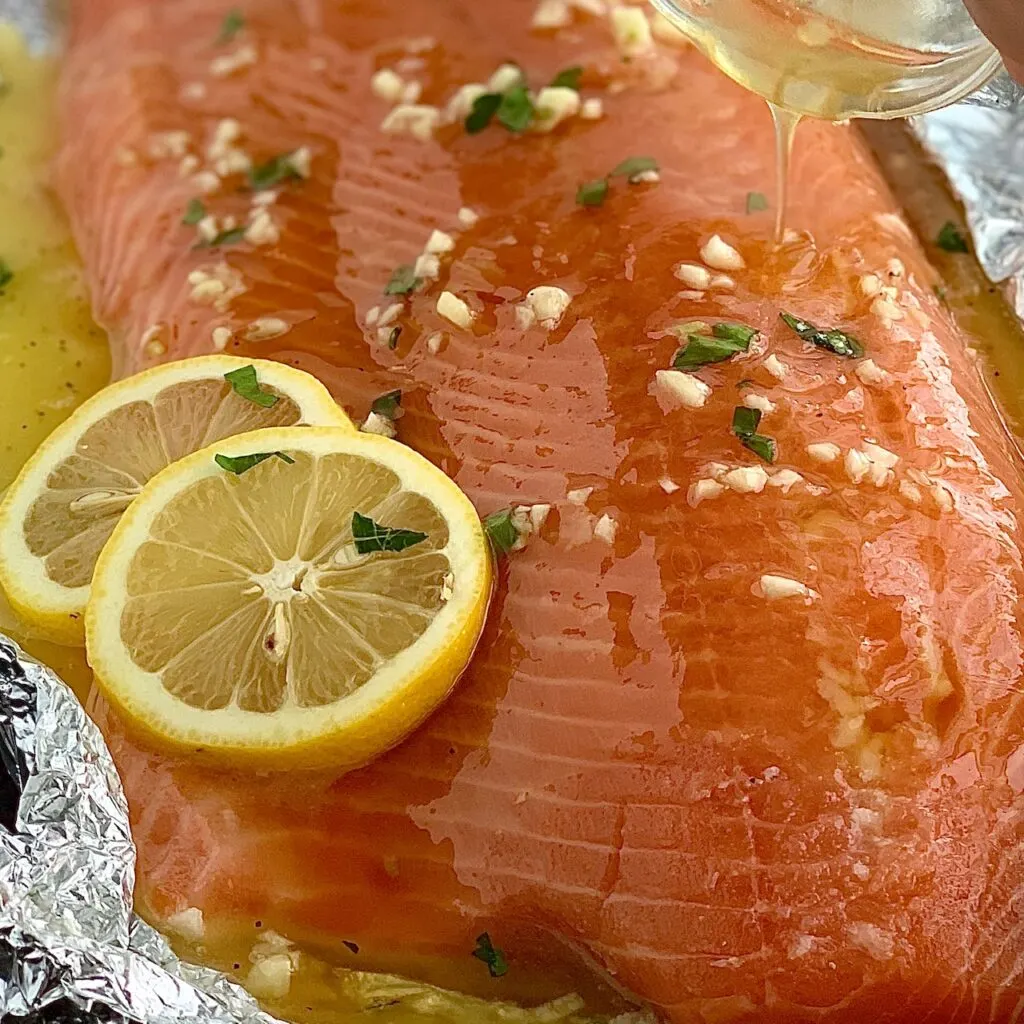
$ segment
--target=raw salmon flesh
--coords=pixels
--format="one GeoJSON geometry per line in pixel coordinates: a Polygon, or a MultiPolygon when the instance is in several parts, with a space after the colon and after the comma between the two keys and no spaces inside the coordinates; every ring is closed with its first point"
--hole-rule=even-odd
{"type": "Polygon", "coordinates": [[[483,642],[454,696],[415,736],[365,769],[340,778],[232,775],[145,750],[104,719],[130,801],[139,853],[137,905],[155,920],[194,906],[210,920],[271,929],[334,955],[348,939],[368,964],[493,997],[564,991],[596,973],[670,1022],[1010,1024],[1024,1009],[1024,707],[1022,699],[1020,464],[924,257],[854,128],[808,123],[798,136],[785,245],[772,245],[772,212],[750,194],[773,195],[773,138],[768,112],[679,42],[629,33],[632,19],[591,0],[541,4],[562,26],[535,28],[536,0],[239,0],[244,27],[218,43],[228,7],[205,0],[74,0],[61,104],[65,140],[56,175],[89,275],[96,318],[110,333],[118,374],[214,348],[282,360],[314,372],[359,421],[380,392],[403,389],[400,438],[445,469],[486,514],[507,505],[552,505],[540,532],[508,558],[483,642]],[[465,130],[458,95],[512,61],[536,90],[578,65],[582,98],[601,100],[546,131],[465,130]],[[181,220],[191,198],[244,226],[255,215],[244,167],[298,150],[309,176],[288,175],[255,235],[207,249],[181,220]],[[659,379],[681,344],[671,327],[687,320],[741,322],[762,332],[746,353],[696,371],[706,388],[659,379]],[[781,311],[854,335],[865,348],[861,360],[806,343],[779,319],[781,311]],[[770,466],[731,432],[733,409],[748,400],[765,412],[759,430],[778,444],[770,466]],[[603,205],[579,205],[576,190],[635,155],[656,158],[660,174],[612,178],[603,205]],[[435,229],[436,267],[409,298],[383,294],[395,267],[415,262],[435,229]],[[526,293],[541,285],[564,289],[568,307],[528,324],[526,293]],[[469,953],[485,928],[511,963],[499,983],[469,953]],[[474,317],[461,327],[436,311],[443,291],[465,301],[474,317]],[[423,90],[393,93],[383,68],[423,90]]]}

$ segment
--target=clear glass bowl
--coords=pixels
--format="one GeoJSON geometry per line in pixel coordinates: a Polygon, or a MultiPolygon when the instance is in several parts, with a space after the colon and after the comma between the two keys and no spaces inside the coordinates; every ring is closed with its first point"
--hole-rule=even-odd
{"type": "Polygon", "coordinates": [[[1002,68],[998,54],[973,23],[961,0],[651,0],[655,7],[691,39],[725,73],[778,106],[800,114],[839,120],[854,116],[889,118],[923,113],[956,102],[984,85],[1002,68]]]}

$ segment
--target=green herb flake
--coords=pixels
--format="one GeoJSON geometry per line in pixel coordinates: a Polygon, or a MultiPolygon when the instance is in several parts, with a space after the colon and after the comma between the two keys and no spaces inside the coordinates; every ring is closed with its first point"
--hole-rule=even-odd
{"type": "Polygon", "coordinates": [[[395,390],[381,395],[374,400],[371,406],[372,412],[390,419],[395,419],[401,408],[402,394],[402,390],[395,390]]]}
{"type": "Polygon", "coordinates": [[[219,232],[213,239],[208,241],[204,240],[196,244],[193,248],[197,249],[210,248],[214,248],[226,245],[236,244],[244,239],[245,231],[245,226],[239,226],[237,227],[219,232]]]}
{"type": "Polygon", "coordinates": [[[0,293],[14,279],[14,272],[5,260],[0,259],[0,293]]]}
{"type": "Polygon", "coordinates": [[[500,554],[507,554],[515,548],[520,538],[519,531],[513,519],[513,512],[511,508],[505,508],[491,514],[484,519],[483,523],[486,534],[496,551],[500,554]]]}
{"type": "Polygon", "coordinates": [[[940,230],[936,239],[936,243],[940,249],[950,253],[969,253],[970,248],[966,238],[952,221],[947,221],[940,230]]]}
{"type": "Polygon", "coordinates": [[[279,396],[262,390],[257,377],[257,372],[254,366],[250,364],[224,374],[224,379],[229,383],[236,394],[245,399],[265,408],[269,408],[275,405],[279,400],[279,396]]]}
{"type": "Polygon", "coordinates": [[[751,214],[765,211],[769,209],[769,203],[767,198],[762,192],[748,192],[746,199],[746,214],[751,214]]]}
{"type": "Polygon", "coordinates": [[[256,453],[234,457],[216,454],[214,460],[219,467],[236,475],[241,475],[261,463],[271,458],[276,457],[288,464],[294,464],[295,460],[284,452],[274,451],[275,452],[256,453]]]}
{"type": "Polygon", "coordinates": [[[482,132],[489,124],[501,105],[503,97],[501,93],[485,93],[474,100],[471,110],[463,122],[467,134],[476,134],[482,132]]]}
{"type": "Polygon", "coordinates": [[[574,66],[563,70],[556,75],[549,85],[552,87],[560,87],[572,89],[578,91],[580,87],[580,81],[584,69],[580,66],[574,66]]]}
{"type": "Polygon", "coordinates": [[[401,265],[396,268],[383,292],[388,295],[403,295],[411,293],[421,283],[421,279],[416,276],[413,265],[401,265]]]}
{"type": "Polygon", "coordinates": [[[359,554],[368,554],[378,552],[399,552],[427,540],[427,534],[418,531],[384,526],[357,512],[353,512],[351,527],[356,549],[359,554]]]}
{"type": "Polygon", "coordinates": [[[206,209],[204,204],[199,198],[191,198],[188,204],[181,223],[189,226],[193,226],[199,223],[206,215],[206,209]]]}
{"type": "Polygon", "coordinates": [[[496,119],[506,128],[513,133],[521,133],[527,128],[534,116],[535,109],[525,85],[519,85],[509,90],[502,96],[500,104],[497,109],[496,119]]]}
{"type": "Polygon", "coordinates": [[[801,339],[840,356],[848,358],[861,358],[864,354],[864,348],[857,339],[843,331],[836,329],[823,330],[807,321],[782,311],[781,318],[801,339]]]}
{"type": "Polygon", "coordinates": [[[741,352],[747,351],[750,343],[758,331],[745,325],[724,322],[714,325],[711,336],[701,332],[691,330],[686,333],[687,343],[686,348],[677,353],[673,361],[673,368],[684,370],[691,370],[710,364],[724,361],[741,352]]]}
{"type": "Polygon", "coordinates": [[[602,205],[607,197],[609,189],[609,183],[607,179],[598,179],[581,184],[577,190],[576,199],[577,204],[586,207],[598,207],[602,205]]]}
{"type": "Polygon", "coordinates": [[[232,8],[225,16],[221,24],[219,34],[216,40],[217,45],[222,45],[232,40],[245,26],[245,18],[241,11],[237,8],[232,8]]]}
{"type": "Polygon", "coordinates": [[[758,333],[756,329],[742,324],[727,322],[721,322],[713,325],[712,332],[715,338],[737,343],[744,351],[748,350],[750,342],[755,338],[758,333]]]}
{"type": "Polygon", "coordinates": [[[398,344],[402,329],[401,326],[395,326],[391,331],[388,337],[387,344],[387,348],[392,351],[396,349],[398,344]]]}
{"type": "Polygon", "coordinates": [[[303,175],[293,162],[293,152],[288,152],[273,157],[262,164],[251,167],[248,174],[250,188],[254,191],[263,191],[274,187],[283,182],[294,179],[302,179],[303,175]]]}
{"type": "Polygon", "coordinates": [[[760,410],[740,406],[734,409],[732,425],[732,431],[745,447],[757,454],[761,459],[770,464],[776,460],[777,454],[777,444],[774,439],[756,432],[762,418],[762,414],[760,410]]]}
{"type": "Polygon", "coordinates": [[[488,933],[484,932],[476,938],[477,944],[472,955],[486,965],[491,978],[500,978],[508,972],[508,964],[503,950],[494,946],[488,933]]]}
{"type": "Polygon", "coordinates": [[[634,156],[626,159],[616,166],[610,173],[609,177],[623,176],[630,180],[637,175],[649,171],[659,171],[659,164],[655,158],[644,156],[634,156]]]}
{"type": "Polygon", "coordinates": [[[761,410],[740,406],[734,409],[732,428],[734,434],[740,438],[752,436],[757,431],[762,415],[761,410]]]}

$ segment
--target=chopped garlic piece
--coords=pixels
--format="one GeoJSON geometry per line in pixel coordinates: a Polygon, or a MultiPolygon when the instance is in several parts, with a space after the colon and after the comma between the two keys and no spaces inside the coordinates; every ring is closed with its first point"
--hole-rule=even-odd
{"type": "Polygon", "coordinates": [[[710,285],[713,290],[735,290],[736,286],[735,280],[727,275],[721,274],[714,276],[711,280],[710,285]]]}
{"type": "Polygon", "coordinates": [[[571,504],[583,507],[593,491],[593,487],[586,487],[568,491],[566,495],[566,500],[571,504]]]}
{"type": "Polygon", "coordinates": [[[431,254],[440,254],[454,250],[455,245],[455,241],[450,235],[437,229],[434,229],[427,241],[424,252],[431,254]]]}
{"type": "Polygon", "coordinates": [[[460,87],[448,103],[445,110],[445,116],[448,121],[461,121],[470,113],[476,100],[487,92],[487,87],[480,83],[469,83],[460,87]]]}
{"type": "Polygon", "coordinates": [[[541,0],[535,10],[531,23],[531,27],[544,29],[565,27],[571,23],[571,10],[567,0],[541,0]]]}
{"type": "Polygon", "coordinates": [[[691,408],[700,408],[704,406],[708,398],[712,393],[712,388],[692,374],[683,371],[672,369],[656,371],[656,383],[663,394],[684,407],[691,408]]]}
{"type": "Polygon", "coordinates": [[[535,101],[535,119],[532,126],[536,130],[542,132],[550,132],[562,122],[579,113],[581,106],[580,94],[575,89],[558,86],[548,86],[540,90],[535,101]]]}
{"type": "Polygon", "coordinates": [[[379,98],[395,105],[401,99],[404,83],[402,78],[392,69],[385,68],[376,72],[371,78],[370,83],[372,92],[379,98]]]}
{"type": "Polygon", "coordinates": [[[594,534],[595,538],[599,539],[610,545],[614,543],[618,525],[608,514],[604,514],[600,518],[594,528],[594,534]]]}
{"type": "Polygon", "coordinates": [[[545,503],[537,503],[528,507],[528,512],[530,523],[534,532],[540,532],[550,513],[552,505],[545,503]]]}
{"type": "Polygon", "coordinates": [[[862,450],[872,462],[879,464],[887,468],[894,468],[900,460],[896,454],[872,442],[865,441],[862,446],[862,450]]]}
{"type": "Polygon", "coordinates": [[[232,332],[228,327],[220,326],[213,329],[212,334],[212,340],[215,351],[223,351],[226,347],[232,337],[232,332]]]}
{"type": "Polygon", "coordinates": [[[214,171],[204,170],[193,175],[192,182],[200,193],[204,195],[208,195],[217,191],[221,185],[221,179],[214,171]]]}
{"type": "Polygon", "coordinates": [[[264,208],[258,208],[246,229],[244,237],[247,242],[256,246],[277,244],[280,237],[280,232],[268,211],[264,208]]]}
{"type": "Polygon", "coordinates": [[[418,257],[414,265],[414,276],[418,278],[429,279],[438,279],[440,272],[440,262],[438,256],[433,253],[425,252],[418,257]]]}
{"type": "Polygon", "coordinates": [[[386,134],[407,134],[420,141],[429,141],[440,119],[440,112],[438,108],[426,105],[406,104],[398,104],[385,118],[381,125],[381,130],[386,134]]]}
{"type": "Polygon", "coordinates": [[[308,146],[301,146],[288,155],[288,162],[291,167],[301,178],[306,179],[310,178],[312,152],[308,146]]]}
{"type": "Polygon", "coordinates": [[[653,45],[652,33],[645,11],[637,7],[623,7],[619,6],[612,9],[610,13],[611,29],[620,54],[625,57],[634,57],[651,49],[653,45]]]}
{"type": "Polygon", "coordinates": [[[658,482],[661,488],[666,494],[670,494],[674,493],[680,489],[679,485],[670,478],[668,477],[661,477],[658,482]]]}
{"type": "Polygon", "coordinates": [[[864,274],[860,280],[860,289],[863,294],[868,297],[873,297],[878,294],[882,286],[880,278],[874,274],[864,274]]]}
{"type": "Polygon", "coordinates": [[[723,271],[737,271],[745,268],[746,264],[741,254],[735,248],[724,241],[719,235],[715,234],[702,246],[700,253],[703,261],[711,268],[723,271]]]}
{"type": "Polygon", "coordinates": [[[759,584],[761,595],[768,600],[773,600],[794,597],[800,597],[812,600],[821,596],[801,582],[784,577],[770,574],[760,576],[759,584]]]}
{"type": "Polygon", "coordinates": [[[904,316],[902,309],[893,301],[887,296],[881,294],[871,303],[871,312],[884,321],[888,322],[902,320],[904,316]]]}
{"type": "Polygon", "coordinates": [[[468,329],[473,322],[473,313],[466,302],[449,291],[444,291],[438,298],[436,306],[438,314],[462,329],[468,329]]]}
{"type": "Polygon", "coordinates": [[[443,339],[443,333],[439,332],[434,332],[426,339],[426,347],[431,354],[437,354],[440,350],[443,339]]]}
{"type": "Polygon", "coordinates": [[[518,329],[523,331],[527,330],[535,324],[536,320],[536,315],[530,306],[522,304],[518,304],[515,308],[516,325],[518,329]]]}
{"type": "Polygon", "coordinates": [[[380,435],[392,439],[397,437],[397,429],[394,422],[390,417],[384,416],[375,412],[370,412],[364,421],[360,429],[363,432],[380,435]]]}
{"type": "Polygon", "coordinates": [[[164,324],[157,323],[150,326],[143,333],[140,340],[140,346],[146,354],[155,357],[165,354],[167,350],[164,340],[165,328],[164,324]]]}
{"type": "Polygon", "coordinates": [[[864,359],[857,364],[855,368],[855,373],[862,382],[866,384],[882,384],[889,378],[889,374],[881,368],[871,359],[864,359]]]}
{"type": "Polygon", "coordinates": [[[774,354],[770,354],[764,361],[763,365],[766,371],[773,376],[781,380],[785,378],[788,372],[788,365],[781,361],[774,354]]]}
{"type": "Polygon", "coordinates": [[[198,157],[193,154],[188,154],[181,159],[178,169],[178,173],[180,177],[187,177],[192,174],[198,169],[200,161],[198,157]]]}
{"type": "Polygon", "coordinates": [[[674,275],[692,289],[706,290],[710,287],[712,275],[706,267],[690,263],[681,263],[675,268],[674,275]]]}
{"type": "Polygon", "coordinates": [[[865,454],[855,449],[850,449],[847,453],[844,460],[844,465],[848,476],[854,484],[858,484],[864,479],[870,470],[871,466],[871,462],[865,454]]]}
{"type": "Polygon", "coordinates": [[[486,91],[493,93],[503,93],[522,83],[522,70],[518,65],[506,63],[499,66],[497,70],[491,75],[486,84],[486,91]]]}
{"type": "Polygon", "coordinates": [[[744,396],[743,405],[749,408],[757,409],[766,415],[776,410],[776,405],[765,396],[757,394],[748,394],[744,396]]]}
{"type": "Polygon", "coordinates": [[[535,315],[538,321],[547,329],[555,328],[571,301],[572,296],[562,288],[555,286],[541,285],[530,290],[525,297],[525,302],[535,315]]]}
{"type": "Polygon", "coordinates": [[[260,341],[278,337],[286,333],[291,329],[291,325],[282,319],[274,317],[261,317],[251,322],[246,329],[246,339],[253,341],[260,341]]]}
{"type": "Polygon", "coordinates": [[[768,480],[768,486],[778,488],[788,494],[789,490],[798,483],[802,483],[805,479],[798,473],[789,469],[782,469],[771,474],[768,480]]]}
{"type": "Polygon", "coordinates": [[[226,77],[243,68],[255,64],[257,59],[257,50],[250,44],[244,44],[232,53],[215,57],[209,64],[210,73],[215,77],[226,77]]]}
{"type": "Polygon", "coordinates": [[[690,505],[695,507],[705,500],[716,498],[722,494],[726,489],[725,485],[716,480],[706,478],[695,481],[688,490],[687,500],[690,505]]]}
{"type": "Polygon", "coordinates": [[[594,97],[583,101],[580,110],[580,117],[585,120],[597,120],[603,117],[604,111],[603,106],[603,102],[600,98],[594,97]]]}
{"type": "Polygon", "coordinates": [[[287,995],[290,989],[293,968],[292,959],[288,954],[281,953],[261,958],[250,968],[244,986],[256,997],[262,999],[280,999],[287,995]]]}
{"type": "Polygon", "coordinates": [[[731,470],[723,475],[721,482],[731,489],[739,493],[759,493],[763,491],[769,480],[767,472],[759,466],[741,467],[731,470]]]}
{"type": "Polygon", "coordinates": [[[463,206],[458,212],[457,218],[460,225],[464,228],[472,228],[479,220],[479,215],[471,208],[463,206]]]}
{"type": "Polygon", "coordinates": [[[205,933],[204,918],[202,911],[194,907],[189,907],[170,916],[166,921],[167,930],[193,942],[197,942],[203,938],[205,933]]]}
{"type": "Polygon", "coordinates": [[[916,484],[904,480],[899,483],[899,493],[910,501],[915,504],[920,504],[923,499],[922,493],[920,489],[916,484]]]}
{"type": "Polygon", "coordinates": [[[417,81],[410,81],[405,84],[400,97],[402,103],[409,104],[413,104],[417,103],[421,96],[423,87],[421,83],[417,81]]]}
{"type": "Polygon", "coordinates": [[[830,442],[819,442],[806,445],[806,452],[813,460],[822,463],[829,463],[838,459],[841,454],[841,450],[838,445],[830,442]]]}

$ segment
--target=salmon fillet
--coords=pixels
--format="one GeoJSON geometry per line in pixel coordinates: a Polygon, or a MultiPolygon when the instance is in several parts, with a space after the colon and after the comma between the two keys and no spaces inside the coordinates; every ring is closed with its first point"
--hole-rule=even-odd
{"type": "Polygon", "coordinates": [[[480,650],[452,698],[415,736],[367,768],[343,777],[223,774],[143,748],[98,707],[126,786],[139,853],[137,905],[157,921],[188,906],[241,928],[269,927],[343,960],[348,939],[367,963],[492,996],[563,991],[594,970],[671,1022],[1012,1022],[1022,1010],[1024,721],[1022,702],[1020,466],[958,330],[932,290],[933,273],[853,129],[809,123],[797,139],[786,244],[771,245],[771,211],[746,213],[749,193],[772,193],[773,139],[768,112],[679,44],[614,38],[625,22],[569,4],[567,27],[534,29],[532,2],[252,0],[236,38],[215,44],[225,12],[204,0],[76,0],[61,103],[65,142],[57,174],[119,374],[214,348],[214,328],[229,328],[228,351],[279,359],[315,372],[358,420],[381,391],[403,389],[400,437],[450,474],[485,514],[509,504],[553,506],[539,534],[507,560],[480,650]],[[573,116],[549,132],[511,133],[495,122],[477,135],[444,121],[444,108],[465,83],[485,82],[502,61],[516,61],[537,88],[571,65],[583,66],[582,95],[604,103],[598,120],[573,116]],[[181,215],[203,185],[208,210],[246,222],[252,197],[229,172],[236,150],[258,162],[308,146],[309,178],[285,182],[269,211],[279,239],[200,250],[181,215]],[[748,353],[697,371],[709,391],[683,405],[656,381],[680,346],[671,326],[690,319],[746,323],[762,331],[748,353]],[[370,82],[383,67],[423,84],[419,104],[442,110],[435,131],[381,130],[392,106],[370,82]],[[383,290],[396,266],[414,262],[434,229],[442,231],[437,274],[391,314],[383,290]],[[603,206],[579,207],[575,191],[635,154],[657,158],[661,181],[613,180],[603,206]],[[859,337],[868,363],[807,344],[778,319],[782,310],[859,337]],[[749,396],[766,411],[759,430],[777,441],[778,461],[766,466],[730,432],[733,410],[749,396]],[[558,286],[572,298],[557,323],[527,323],[517,309],[538,285],[558,286]],[[485,927],[512,965],[498,982],[469,953],[485,927]],[[437,314],[442,291],[465,300],[475,316],[467,329],[437,314]],[[701,251],[733,279],[711,286],[679,262],[701,263],[701,251]],[[214,305],[195,289],[207,274],[227,284],[214,305]],[[716,234],[743,259],[714,252],[716,234]],[[222,159],[223,181],[199,177],[222,159]]]}

